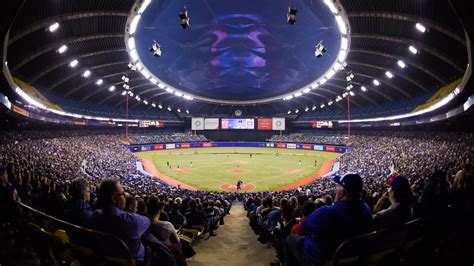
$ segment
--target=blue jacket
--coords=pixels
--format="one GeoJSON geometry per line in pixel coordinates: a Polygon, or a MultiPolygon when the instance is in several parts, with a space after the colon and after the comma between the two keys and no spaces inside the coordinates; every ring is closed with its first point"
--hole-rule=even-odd
{"type": "Polygon", "coordinates": [[[116,236],[125,242],[133,256],[135,256],[138,261],[144,261],[145,249],[141,241],[141,237],[146,230],[150,227],[150,222],[147,217],[133,213],[126,212],[114,207],[113,208],[98,210],[94,212],[92,219],[92,225],[93,229],[116,236]]]}
{"type": "Polygon", "coordinates": [[[343,200],[335,202],[332,206],[324,206],[316,210],[304,219],[301,234],[305,235],[304,248],[304,254],[307,259],[316,264],[322,264],[328,259],[330,259],[337,248],[342,242],[349,238],[370,231],[372,220],[372,215],[370,210],[366,204],[362,201],[343,200]]]}

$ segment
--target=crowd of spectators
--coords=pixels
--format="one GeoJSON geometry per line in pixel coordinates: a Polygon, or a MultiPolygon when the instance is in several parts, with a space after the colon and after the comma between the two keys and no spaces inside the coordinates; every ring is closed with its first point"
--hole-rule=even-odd
{"type": "Polygon", "coordinates": [[[307,143],[326,144],[343,145],[347,144],[347,135],[338,135],[340,134],[332,135],[318,135],[298,134],[292,134],[288,135],[274,135],[266,141],[275,142],[279,142],[302,143],[307,143]]]}
{"type": "MultiPolygon", "coordinates": [[[[410,132],[365,132],[364,135],[354,135],[351,149],[339,158],[340,166],[336,180],[346,173],[352,173],[360,179],[360,190],[356,198],[349,200],[362,202],[364,206],[359,215],[351,211],[362,207],[345,209],[334,203],[344,198],[337,193],[347,194],[347,187],[338,185],[331,177],[321,178],[310,184],[291,191],[264,192],[247,195],[246,202],[250,224],[262,243],[271,242],[276,248],[279,260],[287,265],[308,265],[312,263],[319,265],[329,258],[343,240],[372,229],[398,226],[416,217],[424,217],[433,227],[432,235],[442,235],[442,231],[456,225],[458,230],[456,246],[462,246],[461,258],[470,261],[470,242],[474,236],[470,225],[473,221],[474,213],[472,209],[474,198],[470,193],[474,192],[474,173],[471,166],[474,156],[474,137],[472,133],[410,132]],[[351,232],[339,221],[344,217],[353,217],[345,221],[346,224],[367,224],[366,215],[359,216],[369,210],[373,215],[372,226],[351,232]],[[274,215],[277,211],[282,212],[275,227],[274,215]],[[307,237],[305,238],[288,237],[293,233],[307,237]],[[285,210],[293,214],[285,216],[285,210]],[[338,243],[333,243],[333,239],[339,239],[338,243]]],[[[313,138],[287,136],[278,140],[289,142],[300,142],[321,143],[313,138]]],[[[435,246],[439,239],[429,238],[426,246],[435,246]]],[[[362,206],[361,203],[350,203],[355,206],[362,206]]]]}
{"type": "MultiPolygon", "coordinates": [[[[401,223],[417,214],[443,223],[448,211],[448,205],[452,205],[457,214],[462,214],[464,218],[451,217],[451,224],[464,229],[468,228],[473,216],[473,174],[471,166],[474,154],[473,134],[467,133],[411,132],[375,132],[355,135],[351,148],[338,159],[340,163],[339,175],[354,171],[361,188],[354,192],[341,179],[321,178],[306,186],[291,191],[274,191],[240,194],[182,190],[168,185],[152,177],[142,174],[136,170],[136,158],[123,143],[123,136],[116,134],[90,134],[86,131],[79,132],[45,131],[3,131],[0,140],[0,165],[3,165],[1,207],[10,198],[16,198],[45,212],[60,217],[65,217],[69,205],[85,211],[104,208],[97,200],[103,180],[113,177],[117,180],[107,194],[112,200],[108,204],[117,208],[115,215],[126,215],[121,212],[132,212],[149,217],[151,223],[159,229],[158,239],[164,231],[169,231],[169,225],[158,221],[169,221],[173,224],[201,224],[212,236],[236,196],[244,200],[252,228],[259,236],[261,242],[273,242],[281,261],[290,260],[290,265],[304,265],[307,261],[319,263],[321,258],[325,259],[337,244],[333,242],[323,257],[318,257],[314,244],[318,239],[303,240],[295,238],[288,242],[287,238],[292,232],[304,235],[321,229],[309,227],[305,220],[316,222],[327,213],[337,212],[326,208],[340,207],[344,211],[344,206],[335,205],[335,201],[348,200],[350,206],[357,206],[365,216],[365,209],[370,210],[379,226],[389,225],[398,218],[401,223]],[[83,179],[88,188],[74,196],[72,179],[83,179]],[[303,242],[305,253],[285,255],[303,242]],[[152,208],[151,214],[147,210],[147,206],[152,208]],[[70,203],[76,197],[76,203],[70,203]],[[406,204],[408,198],[408,213],[406,204]]],[[[335,143],[328,135],[316,140],[312,136],[307,140],[303,137],[287,137],[275,141],[321,143],[335,143]]],[[[85,215],[72,221],[88,227],[93,216],[85,215]]],[[[171,247],[177,243],[171,234],[165,234],[169,237],[163,240],[171,247]]],[[[138,255],[142,251],[134,245],[138,255]]],[[[362,228],[351,235],[366,230],[362,228]]],[[[349,233],[340,237],[348,237],[349,233]]]]}
{"type": "Polygon", "coordinates": [[[130,144],[144,144],[159,143],[192,142],[208,141],[204,135],[198,135],[190,133],[175,133],[173,134],[159,134],[149,135],[151,134],[145,135],[130,135],[129,140],[130,144]]]}
{"type": "MultiPolygon", "coordinates": [[[[92,215],[92,211],[103,209],[100,193],[104,180],[112,178],[119,183],[112,183],[116,194],[112,195],[115,200],[117,195],[133,199],[135,207],[126,208],[127,212],[136,213],[150,221],[156,231],[159,224],[156,219],[167,221],[171,215],[176,226],[202,226],[210,236],[216,235],[216,230],[219,224],[224,222],[224,216],[228,211],[234,195],[201,191],[189,191],[170,186],[154,177],[142,173],[137,170],[137,158],[124,144],[124,136],[119,134],[106,134],[100,131],[89,132],[59,131],[3,131],[0,137],[0,173],[2,177],[1,206],[6,206],[6,211],[0,213],[0,220],[16,213],[8,211],[13,199],[18,200],[48,214],[65,219],[75,224],[116,234],[128,244],[131,251],[139,260],[143,260],[143,250],[136,247],[137,235],[142,235],[142,231],[125,231],[121,225],[111,226],[101,226],[108,222],[99,223],[101,218],[95,218],[98,214],[92,215]],[[157,203],[162,215],[157,217],[156,211],[157,203]],[[154,213],[147,212],[147,206],[153,206],[154,213]]],[[[124,215],[125,200],[116,205],[112,216],[124,215]]],[[[163,240],[175,253],[182,266],[186,260],[180,259],[176,241],[172,243],[163,240]]],[[[150,223],[141,222],[143,228],[148,229],[150,223]]],[[[137,221],[145,221],[141,217],[135,216],[137,221]]],[[[108,211],[105,220],[111,220],[108,211]]],[[[155,238],[162,239],[161,234],[155,238]]]]}

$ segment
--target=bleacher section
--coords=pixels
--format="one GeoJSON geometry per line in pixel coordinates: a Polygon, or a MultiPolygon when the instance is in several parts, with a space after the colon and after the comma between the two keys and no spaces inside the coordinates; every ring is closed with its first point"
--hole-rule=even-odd
{"type": "MultiPolygon", "coordinates": [[[[425,102],[432,94],[428,94],[420,96],[402,101],[376,106],[366,107],[355,107],[353,104],[351,107],[351,119],[359,119],[375,117],[386,116],[390,116],[399,114],[412,112],[415,107],[425,102]]],[[[339,108],[332,108],[328,110],[324,109],[319,111],[313,112],[305,112],[295,121],[306,121],[329,120],[334,120],[347,119],[347,110],[339,108]]]]}
{"type": "MultiPolygon", "coordinates": [[[[116,118],[125,118],[125,103],[123,106],[115,108],[111,106],[94,104],[68,98],[64,98],[53,94],[45,90],[40,89],[41,93],[51,102],[55,103],[61,107],[65,111],[73,113],[94,116],[116,118]]],[[[161,120],[181,120],[172,112],[168,112],[168,111],[150,107],[149,109],[129,109],[129,119],[161,120]]]]}

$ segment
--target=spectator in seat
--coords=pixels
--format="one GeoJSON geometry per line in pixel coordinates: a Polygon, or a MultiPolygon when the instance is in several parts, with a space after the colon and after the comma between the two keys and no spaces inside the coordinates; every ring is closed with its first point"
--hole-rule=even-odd
{"type": "Polygon", "coordinates": [[[391,204],[389,208],[379,212],[374,215],[374,226],[378,228],[384,228],[397,227],[401,226],[411,218],[413,214],[411,205],[413,201],[413,196],[411,192],[410,185],[407,178],[403,176],[398,175],[388,179],[386,183],[390,186],[388,194],[389,199],[391,204]]]}
{"type": "Polygon", "coordinates": [[[138,206],[137,201],[134,196],[127,196],[126,198],[126,202],[125,206],[124,211],[132,213],[137,213],[138,206]]]}
{"type": "Polygon", "coordinates": [[[170,222],[174,225],[187,225],[187,222],[185,217],[180,211],[179,205],[177,202],[173,202],[171,206],[171,210],[169,214],[169,216],[170,222]]]}
{"type": "Polygon", "coordinates": [[[66,203],[65,206],[64,220],[77,225],[84,227],[90,227],[91,219],[93,214],[91,205],[89,204],[90,196],[90,191],[88,183],[84,178],[78,177],[73,180],[70,185],[69,190],[71,197],[66,203]]]}
{"type": "Polygon", "coordinates": [[[334,180],[336,184],[336,195],[334,204],[331,206],[324,206],[318,209],[305,218],[301,232],[302,236],[294,235],[287,236],[287,251],[286,260],[288,266],[299,265],[322,265],[328,258],[329,260],[337,248],[343,241],[353,236],[367,232],[370,228],[372,220],[372,215],[368,206],[361,199],[363,188],[363,182],[361,178],[358,174],[349,173],[343,176],[336,176],[334,180]]]}
{"type": "Polygon", "coordinates": [[[291,230],[291,234],[300,235],[302,225],[306,217],[310,215],[316,208],[316,204],[311,201],[307,201],[303,204],[302,211],[303,216],[299,221],[299,223],[294,225],[291,230]]]}
{"type": "Polygon", "coordinates": [[[190,212],[188,212],[185,216],[189,226],[197,225],[204,226],[207,230],[208,231],[210,236],[214,236],[218,234],[214,232],[214,229],[211,224],[206,217],[206,215],[203,210],[199,209],[198,209],[196,201],[194,199],[189,202],[190,212]]]}
{"type": "Polygon", "coordinates": [[[125,192],[118,179],[109,178],[102,181],[98,190],[98,202],[102,208],[102,209],[95,211],[92,217],[92,228],[118,237],[125,242],[131,253],[139,263],[144,260],[145,250],[143,245],[140,239],[143,234],[150,226],[150,222],[147,217],[140,215],[123,211],[126,201],[125,196],[125,192]]]}
{"type": "Polygon", "coordinates": [[[159,201],[157,197],[153,197],[149,199],[147,207],[149,218],[151,223],[150,227],[150,231],[155,237],[169,248],[176,260],[178,265],[187,265],[183,254],[181,250],[180,240],[173,225],[167,221],[160,221],[159,217],[165,205],[163,201],[159,201]]]}
{"type": "Polygon", "coordinates": [[[17,199],[17,191],[9,181],[9,180],[6,167],[2,165],[0,165],[0,206],[2,206],[2,210],[0,213],[0,219],[12,215],[15,208],[14,201],[18,200],[17,199]]]}

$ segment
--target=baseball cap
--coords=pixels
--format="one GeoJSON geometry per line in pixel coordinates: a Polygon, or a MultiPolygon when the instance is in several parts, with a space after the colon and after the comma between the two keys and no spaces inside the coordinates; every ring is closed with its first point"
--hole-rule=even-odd
{"type": "Polygon", "coordinates": [[[387,181],[386,182],[395,193],[399,195],[409,195],[410,191],[411,192],[409,183],[407,178],[403,176],[399,175],[397,175],[387,179],[387,181]]]}
{"type": "Polygon", "coordinates": [[[2,165],[0,165],[0,176],[1,176],[5,173],[7,169],[6,170],[6,166],[2,165]]]}
{"type": "Polygon", "coordinates": [[[363,182],[361,178],[358,174],[352,173],[348,173],[342,176],[335,176],[333,180],[334,180],[334,182],[344,187],[345,190],[349,193],[353,195],[357,195],[362,193],[363,187],[363,182]]]}

